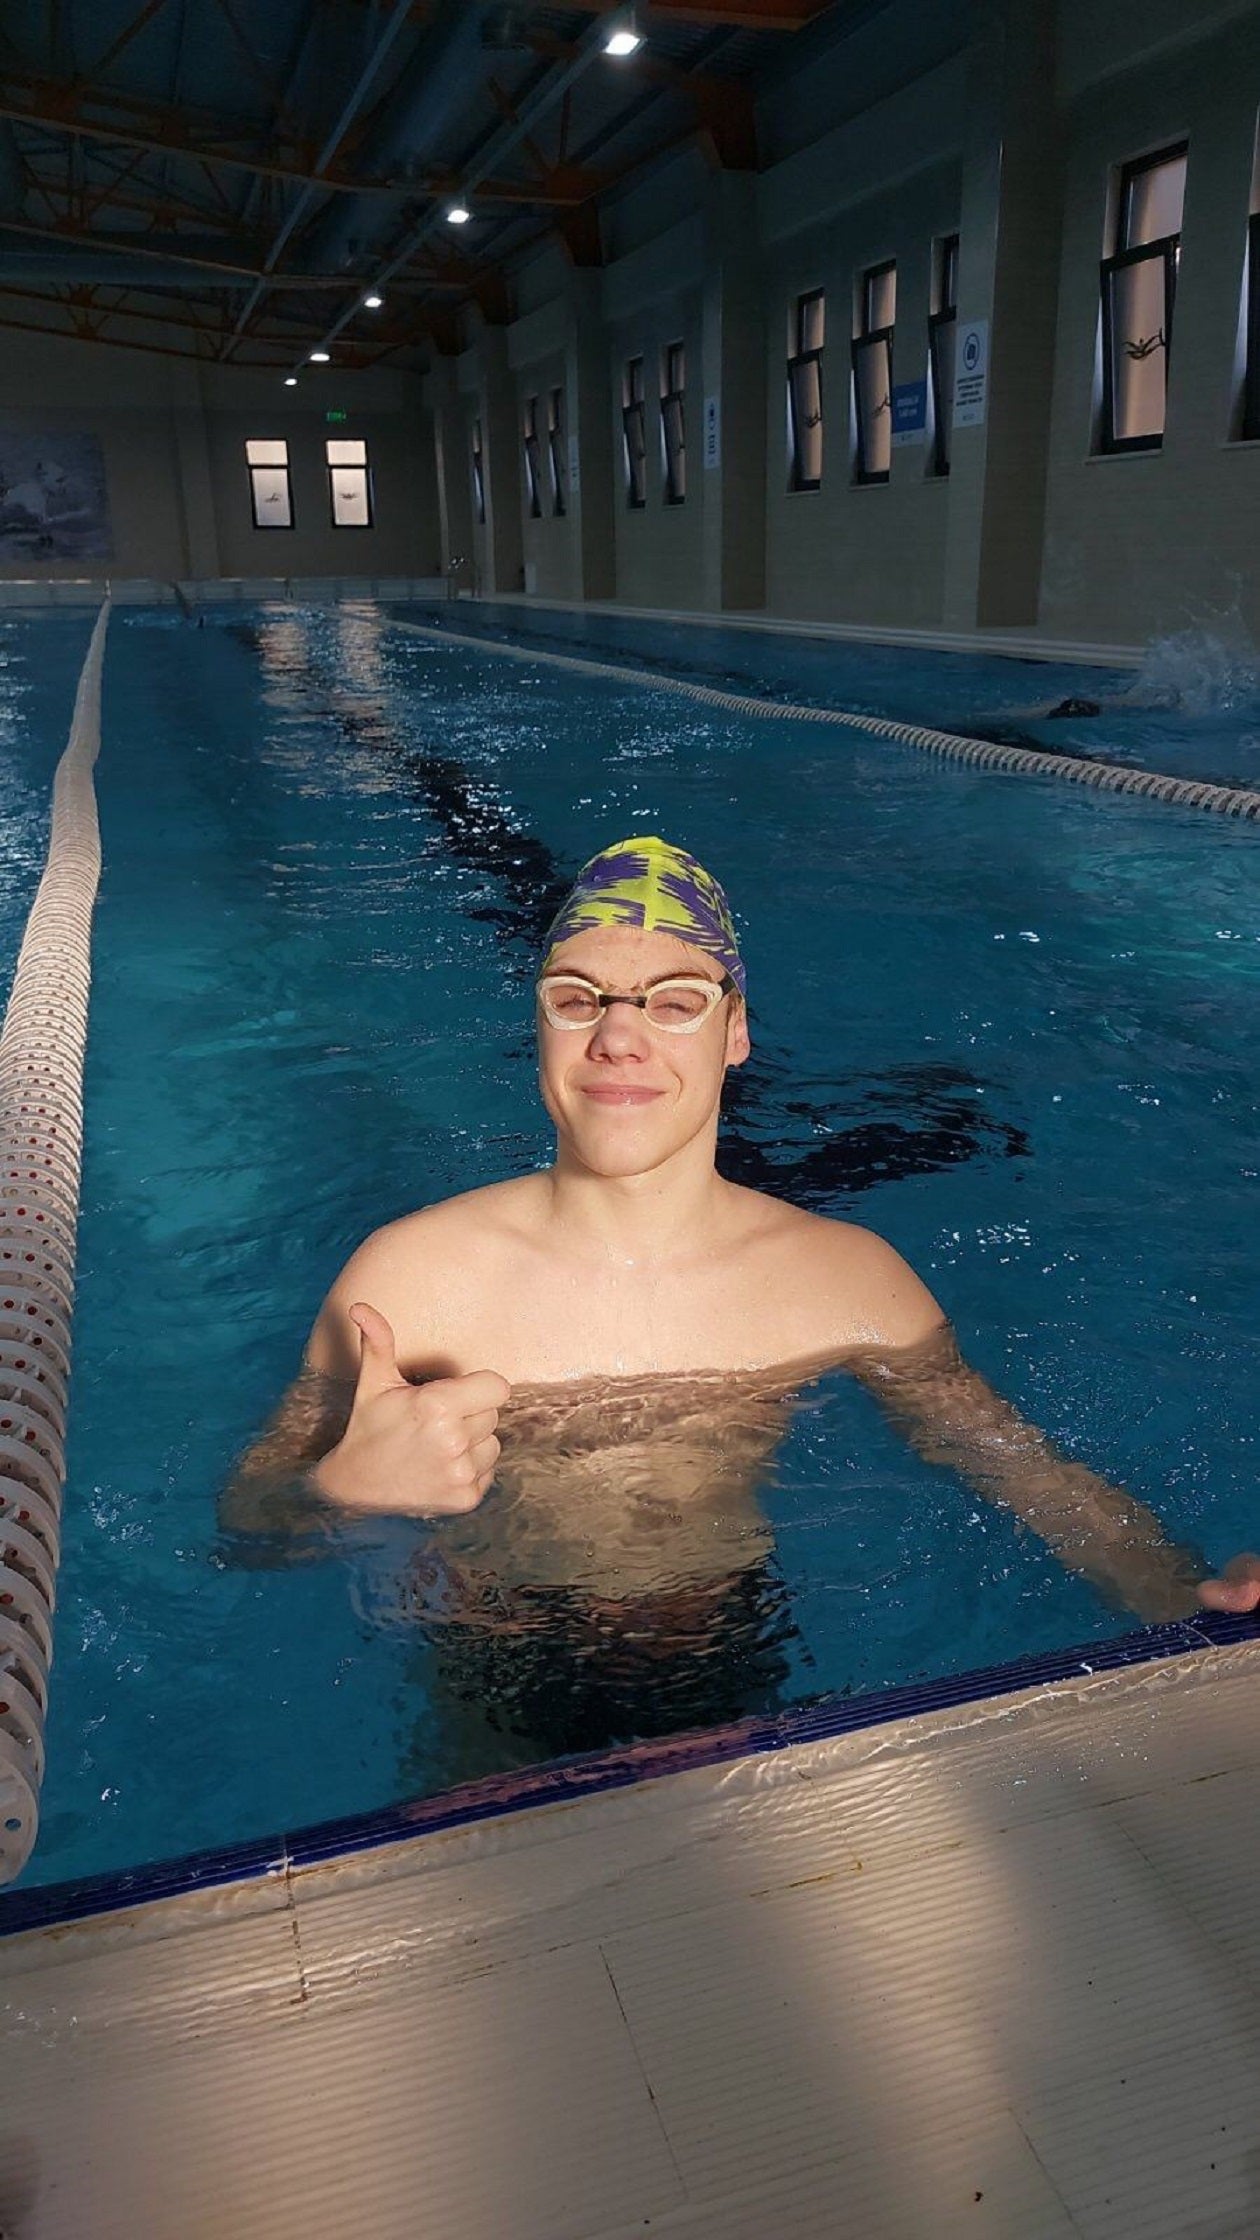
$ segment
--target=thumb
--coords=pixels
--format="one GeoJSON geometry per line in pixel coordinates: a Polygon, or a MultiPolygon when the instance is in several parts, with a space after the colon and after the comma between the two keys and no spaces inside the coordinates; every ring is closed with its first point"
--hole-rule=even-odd
{"type": "Polygon", "coordinates": [[[360,1332],[361,1345],[356,1399],[368,1397],[406,1383],[398,1368],[395,1337],[391,1325],[381,1312],[365,1302],[358,1302],[349,1309],[350,1318],[360,1332]]]}

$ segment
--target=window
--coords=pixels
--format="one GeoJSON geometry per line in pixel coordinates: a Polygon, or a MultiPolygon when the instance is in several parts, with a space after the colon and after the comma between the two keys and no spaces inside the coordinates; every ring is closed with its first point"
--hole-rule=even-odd
{"type": "Polygon", "coordinates": [[[567,462],[565,456],[564,417],[564,393],[562,387],[553,387],[550,392],[548,407],[548,449],[552,517],[563,517],[566,512],[566,482],[567,462]]]}
{"type": "Polygon", "coordinates": [[[890,476],[892,421],[891,394],[892,357],[896,294],[896,266],[891,261],[863,272],[857,288],[852,353],[854,452],[854,481],[864,484],[886,483],[890,476]]]}
{"type": "Polygon", "coordinates": [[[646,501],[646,444],[643,358],[639,357],[627,361],[623,375],[623,401],[622,410],[624,465],[627,500],[630,509],[642,509],[646,501]]]}
{"type": "Polygon", "coordinates": [[[662,458],[665,504],[680,505],[686,497],[685,404],[685,351],[682,342],[668,345],[662,356],[660,401],[662,458]]]}
{"type": "Polygon", "coordinates": [[[524,460],[529,512],[531,518],[540,518],[542,513],[540,473],[540,441],[537,422],[538,399],[530,396],[525,402],[523,423],[524,445],[524,460]]]}
{"type": "Polygon", "coordinates": [[[950,470],[950,448],[955,380],[958,256],[959,236],[953,233],[935,243],[932,306],[929,318],[929,385],[932,419],[932,445],[929,471],[936,476],[947,476],[950,470]]]}
{"type": "Polygon", "coordinates": [[[798,298],[790,320],[787,383],[789,466],[789,488],[795,492],[820,488],[823,450],[822,392],[822,363],[825,327],[825,292],[818,289],[798,298]]]}
{"type": "Polygon", "coordinates": [[[373,525],[372,498],[366,443],[360,439],[327,439],[325,446],[330,492],[333,527],[369,528],[373,525]]]}
{"type": "Polygon", "coordinates": [[[471,439],[471,458],[475,519],[478,524],[484,525],[486,520],[486,496],[481,419],[477,418],[472,422],[471,439]]]}
{"type": "Polygon", "coordinates": [[[1125,166],[1120,176],[1115,252],[1101,264],[1102,390],[1101,446],[1107,452],[1160,448],[1165,424],[1168,367],[1188,151],[1184,145],[1125,166]]]}
{"type": "Polygon", "coordinates": [[[250,483],[253,525],[257,529],[293,529],[294,521],[287,440],[250,439],[245,442],[250,483]]]}

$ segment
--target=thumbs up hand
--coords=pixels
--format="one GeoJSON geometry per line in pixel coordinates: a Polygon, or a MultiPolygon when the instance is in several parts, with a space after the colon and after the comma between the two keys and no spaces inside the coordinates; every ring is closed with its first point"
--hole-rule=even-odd
{"type": "Polygon", "coordinates": [[[499,1412],[511,1396],[508,1381],[488,1370],[412,1386],[398,1370],[394,1332],[384,1315],[365,1302],[349,1309],[361,1337],[360,1366],[350,1418],[343,1436],[310,1473],[319,1492],[339,1506],[355,1512],[433,1516],[464,1513],[477,1508],[492,1482],[501,1447],[495,1434],[499,1412]]]}

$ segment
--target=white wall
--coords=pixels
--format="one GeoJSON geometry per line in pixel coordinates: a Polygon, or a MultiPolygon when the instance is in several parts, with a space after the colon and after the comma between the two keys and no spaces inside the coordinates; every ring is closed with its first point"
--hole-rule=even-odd
{"type": "MultiPolygon", "coordinates": [[[[1234,441],[1240,294],[1260,80],[1260,4],[1255,0],[944,0],[926,13],[914,0],[895,0],[847,30],[839,14],[830,44],[794,76],[791,46],[758,100],[763,167],[753,186],[744,250],[716,222],[714,155],[695,140],[604,204],[601,308],[608,371],[603,463],[580,465],[587,506],[594,471],[612,517],[608,593],[629,604],[691,608],[764,604],[774,615],[910,627],[1016,627],[1085,640],[1134,640],[1233,607],[1260,634],[1260,580],[1253,559],[1259,447],[1234,441]],[[1100,256],[1109,183],[1126,159],[1188,135],[1190,155],[1166,440],[1158,454],[1098,458],[1092,450],[1100,256]],[[888,257],[899,267],[894,382],[924,378],[933,241],[957,229],[963,234],[959,318],[989,320],[991,368],[985,424],[954,431],[949,478],[930,474],[927,445],[895,449],[887,485],[857,486],[852,475],[850,336],[855,276],[888,257]],[[815,286],[827,290],[824,477],[818,492],[788,490],[785,372],[789,307],[815,286]],[[660,352],[673,339],[687,345],[689,474],[685,505],[663,505],[657,402],[660,352]],[[621,446],[622,371],[631,355],[646,361],[648,503],[627,508],[621,446]],[[765,439],[728,448],[716,473],[700,466],[706,401],[746,430],[751,389],[729,331],[759,351],[757,409],[765,439]]],[[[554,246],[522,266],[510,344],[517,403],[574,370],[564,304],[574,276],[554,246]]],[[[523,521],[522,547],[539,597],[593,595],[573,523],[523,521]]],[[[475,343],[459,365],[468,393],[479,383],[475,343]]]]}
{"type": "Polygon", "coordinates": [[[201,369],[173,358],[30,334],[8,334],[0,362],[0,426],[25,433],[87,433],[102,444],[114,550],[101,559],[0,561],[0,577],[189,578],[203,576],[436,574],[439,544],[432,437],[417,378],[385,371],[308,377],[297,392],[286,391],[278,375],[226,368],[201,369]],[[323,445],[329,435],[364,436],[373,475],[375,522],[370,530],[332,528],[323,445]],[[283,437],[289,442],[296,525],[292,531],[254,529],[244,448],[247,437],[283,437]],[[325,421],[328,407],[345,408],[345,424],[325,421]]]}
{"type": "MultiPolygon", "coordinates": [[[[1041,607],[1046,629],[1135,640],[1235,611],[1260,635],[1260,582],[1256,566],[1260,444],[1233,441],[1237,382],[1235,362],[1260,85],[1260,21],[1255,10],[1213,10],[1231,20],[1197,43],[1187,42],[1182,11],[1177,45],[1160,36],[1155,56],[1122,71],[1113,64],[1121,28],[1133,28],[1136,11],[1117,2],[1103,11],[1075,0],[1064,9],[1072,99],[1066,111],[1065,205],[1041,607]],[[1117,164],[1185,138],[1189,143],[1181,260],[1170,354],[1167,428],[1160,451],[1101,456],[1091,451],[1099,303],[1098,271],[1109,180],[1117,164]],[[1091,50],[1108,75],[1082,83],[1091,50]]],[[[1165,35],[1177,11],[1164,9],[1151,29],[1165,35]]]]}
{"type": "MultiPolygon", "coordinates": [[[[615,470],[614,525],[617,595],[635,604],[691,607],[699,603],[704,478],[700,470],[700,372],[702,356],[701,297],[704,239],[692,189],[682,203],[689,213],[609,263],[604,275],[603,304],[607,343],[610,426],[615,470]],[[688,462],[687,493],[683,504],[666,504],[659,401],[664,351],[672,343],[685,345],[688,390],[685,412],[688,462]],[[646,502],[640,510],[629,507],[623,457],[623,380],[627,360],[643,358],[646,444],[646,502]]],[[[679,200],[672,194],[664,207],[676,214],[679,200]]],[[[632,237],[629,225],[618,228],[623,239],[632,237]]]]}

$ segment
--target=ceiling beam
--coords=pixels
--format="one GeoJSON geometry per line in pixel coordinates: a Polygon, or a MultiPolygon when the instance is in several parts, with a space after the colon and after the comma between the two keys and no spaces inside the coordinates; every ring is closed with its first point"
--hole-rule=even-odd
{"type": "MultiPolygon", "coordinates": [[[[766,32],[794,33],[807,27],[834,5],[836,0],[652,0],[642,12],[641,28],[649,41],[653,19],[713,28],[730,28],[766,32]]],[[[572,5],[583,14],[600,16],[619,10],[624,0],[572,0],[572,5]]]]}
{"type": "MultiPolygon", "coordinates": [[[[217,360],[232,338],[232,327],[220,316],[199,317],[184,299],[162,311],[140,308],[127,301],[101,302],[97,289],[73,288],[60,295],[0,282],[0,323],[25,324],[28,329],[63,336],[65,328],[6,319],[6,307],[11,304],[65,316],[76,339],[120,340],[104,333],[105,324],[120,321],[186,333],[208,344],[204,357],[217,360]]],[[[418,337],[410,328],[374,323],[371,334],[355,341],[342,363],[347,365],[372,363],[378,355],[415,347],[418,337]]],[[[274,323],[252,328],[249,342],[281,355],[237,362],[278,368],[291,365],[293,349],[304,344],[306,328],[274,323]]],[[[437,305],[426,305],[423,316],[425,326],[443,316],[437,305]]],[[[466,293],[469,279],[481,276],[465,274],[461,287],[466,293]]],[[[143,347],[139,340],[123,346],[143,347]]]]}
{"type": "MultiPolygon", "coordinates": [[[[436,168],[407,179],[363,176],[337,166],[322,174],[256,154],[190,137],[179,109],[160,113],[169,121],[159,130],[141,130],[133,123],[104,121],[52,106],[36,107],[15,75],[0,71],[0,118],[60,135],[121,145],[160,157],[184,157],[206,168],[223,167],[291,185],[326,188],[335,192],[415,197],[448,196],[459,190],[459,176],[436,168]]],[[[489,203],[573,206],[599,188],[596,174],[561,164],[534,181],[491,177],[478,184],[478,198],[489,203]]],[[[220,135],[241,135],[241,126],[219,117],[212,129],[220,135]]],[[[45,87],[45,97],[53,91],[50,81],[45,87]]]]}
{"type": "Polygon", "coordinates": [[[168,0],[144,0],[144,4],[121,29],[108,47],[89,66],[87,74],[98,75],[106,70],[117,57],[146,26],[168,4],[168,0]]]}
{"type": "MultiPolygon", "coordinates": [[[[715,93],[725,93],[735,80],[708,76],[653,50],[646,38],[637,52],[617,62],[617,77],[628,82],[647,80],[663,86],[711,86],[715,93]]],[[[571,62],[580,52],[579,43],[546,29],[526,27],[520,33],[519,44],[551,61],[562,64],[571,62]]]]}
{"type": "MultiPolygon", "coordinates": [[[[383,22],[378,19],[363,66],[321,142],[313,162],[313,176],[284,213],[263,256],[262,269],[235,321],[233,335],[225,354],[229,356],[267,292],[265,276],[280,269],[281,257],[324,190],[320,183],[333,165],[344,161],[363,131],[362,122],[356,135],[355,127],[391,53],[408,20],[410,0],[396,0],[383,22]]],[[[284,117],[293,87],[290,81],[274,108],[275,126],[284,117]]],[[[216,0],[221,11],[234,23],[229,0],[216,0]]]]}
{"type": "Polygon", "coordinates": [[[703,87],[693,86],[690,90],[698,124],[706,137],[720,169],[736,171],[756,171],[759,167],[755,98],[750,85],[744,80],[731,81],[717,98],[713,80],[708,80],[703,87]]]}
{"type": "Polygon", "coordinates": [[[241,144],[254,139],[258,129],[243,119],[194,112],[185,107],[135,102],[111,89],[39,77],[5,68],[0,70],[0,117],[58,134],[121,144],[165,157],[174,156],[241,171],[293,185],[316,185],[334,191],[398,194],[413,191],[413,181],[357,175],[348,167],[334,165],[319,175],[309,166],[312,151],[291,149],[269,155],[241,144]]]}
{"type": "MultiPolygon", "coordinates": [[[[572,60],[560,69],[545,69],[529,92],[514,102],[515,121],[501,126],[462,167],[462,192],[474,200],[483,181],[493,176],[495,167],[514,150],[546,115],[603,55],[602,41],[592,26],[577,43],[572,60]]],[[[404,271],[433,237],[445,231],[442,209],[435,206],[406,231],[401,242],[374,275],[374,284],[383,288],[398,274],[404,271]]],[[[351,300],[318,340],[326,349],[358,314],[359,302],[351,300]]]]}
{"type": "MultiPolygon", "coordinates": [[[[165,232],[180,226],[195,226],[203,236],[217,231],[225,241],[236,238],[246,247],[253,247],[256,236],[233,207],[220,200],[196,200],[169,187],[152,186],[148,193],[137,191],[112,184],[107,198],[112,209],[129,212],[148,221],[150,227],[165,232]]],[[[74,191],[63,181],[32,172],[31,181],[52,209],[54,202],[68,204],[74,191]]],[[[73,216],[69,209],[53,209],[54,221],[73,216]]],[[[6,222],[0,214],[0,229],[6,222]]]]}
{"type": "Polygon", "coordinates": [[[40,226],[3,215],[0,219],[0,276],[3,271],[3,238],[10,234],[41,241],[67,244],[105,256],[113,254],[126,259],[138,259],[203,275],[209,284],[242,284],[265,279],[269,286],[346,293],[349,276],[284,270],[269,272],[257,265],[238,262],[233,257],[197,254],[176,241],[161,246],[141,232],[105,234],[68,225],[40,226]]]}
{"type": "MultiPolygon", "coordinates": [[[[29,332],[61,341],[71,339],[100,346],[140,351],[208,365],[215,363],[214,351],[196,347],[186,349],[122,336],[111,336],[98,331],[86,333],[76,323],[70,306],[50,304],[49,308],[63,313],[71,323],[59,325],[16,316],[3,305],[7,291],[0,287],[0,328],[29,332]]],[[[259,370],[277,371],[291,362],[290,356],[245,359],[238,362],[259,370]]],[[[196,342],[205,338],[200,330],[174,319],[168,323],[176,330],[188,332],[196,342]]]]}

